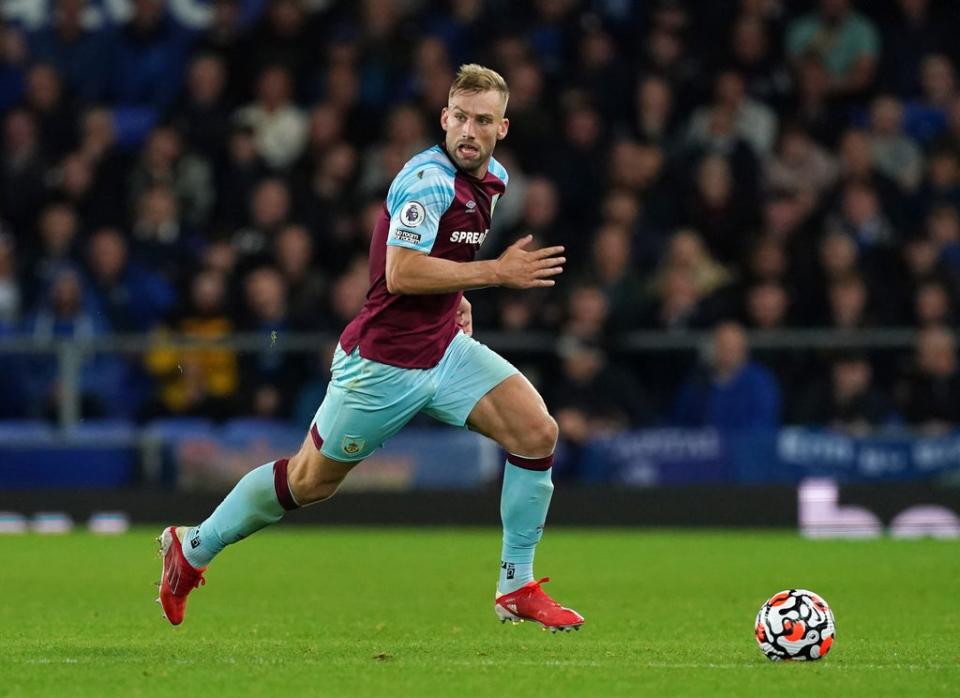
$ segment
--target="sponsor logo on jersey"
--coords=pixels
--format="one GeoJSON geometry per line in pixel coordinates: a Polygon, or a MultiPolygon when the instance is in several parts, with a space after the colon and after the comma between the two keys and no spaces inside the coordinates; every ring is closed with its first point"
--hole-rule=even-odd
{"type": "Polygon", "coordinates": [[[480,245],[486,237],[490,229],[487,229],[482,232],[468,231],[454,231],[451,235],[450,242],[457,243],[475,244],[480,245]]]}
{"type": "Polygon", "coordinates": [[[393,239],[404,242],[419,244],[421,243],[421,235],[415,232],[403,230],[395,230],[392,235],[393,239]]]}
{"type": "Polygon", "coordinates": [[[425,210],[422,204],[416,201],[410,201],[403,205],[399,214],[399,221],[406,227],[418,227],[423,221],[425,217],[425,210]]]}

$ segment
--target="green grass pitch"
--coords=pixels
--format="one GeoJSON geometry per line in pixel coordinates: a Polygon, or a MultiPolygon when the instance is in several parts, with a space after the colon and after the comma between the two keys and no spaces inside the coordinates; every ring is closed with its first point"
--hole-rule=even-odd
{"type": "Polygon", "coordinates": [[[140,529],[116,538],[76,533],[60,537],[12,536],[0,538],[0,696],[451,696],[541,697],[814,695],[819,696],[955,696],[960,682],[960,544],[941,541],[806,541],[791,533],[712,531],[684,532],[549,529],[538,554],[537,572],[555,579],[545,589],[588,619],[580,633],[550,635],[532,623],[500,625],[491,610],[499,550],[499,532],[492,529],[395,529],[303,528],[287,525],[263,532],[225,551],[208,572],[208,585],[193,593],[184,626],[168,627],[154,601],[160,565],[153,551],[157,530],[140,529]],[[761,603],[777,590],[800,586],[820,592],[835,610],[838,636],[830,655],[818,663],[771,663],[760,654],[753,637],[753,619],[761,603]]]}

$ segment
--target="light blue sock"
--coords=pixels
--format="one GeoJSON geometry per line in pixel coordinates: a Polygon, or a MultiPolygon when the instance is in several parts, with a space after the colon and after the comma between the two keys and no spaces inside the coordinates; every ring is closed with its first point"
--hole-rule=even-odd
{"type": "Polygon", "coordinates": [[[183,541],[183,551],[188,562],[197,569],[208,566],[212,559],[228,545],[234,543],[271,524],[278,522],[288,510],[296,506],[289,491],[286,479],[286,459],[260,466],[245,475],[208,518],[199,525],[189,529],[183,541]]]}
{"type": "Polygon", "coordinates": [[[554,487],[551,480],[552,467],[545,470],[534,470],[518,467],[507,461],[505,467],[501,499],[501,516],[503,524],[503,542],[498,589],[499,593],[508,593],[517,589],[533,579],[533,564],[536,545],[540,541],[554,487]]]}

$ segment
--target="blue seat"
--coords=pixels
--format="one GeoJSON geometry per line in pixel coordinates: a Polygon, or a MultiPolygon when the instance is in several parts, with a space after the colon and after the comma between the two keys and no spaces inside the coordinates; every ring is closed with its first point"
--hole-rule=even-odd
{"type": "Polygon", "coordinates": [[[53,439],[55,435],[55,428],[49,423],[42,420],[18,419],[0,420],[0,443],[5,444],[13,442],[47,442],[53,439]]]}
{"type": "Polygon", "coordinates": [[[303,429],[286,421],[251,418],[238,418],[227,422],[224,426],[221,435],[224,440],[233,443],[248,443],[254,441],[265,441],[288,449],[297,450],[305,434],[303,429]]]}
{"type": "Polygon", "coordinates": [[[151,421],[144,427],[143,432],[145,437],[167,442],[177,442],[189,438],[197,438],[212,437],[216,435],[216,428],[211,420],[197,417],[170,417],[168,418],[159,418],[151,421]]]}
{"type": "Polygon", "coordinates": [[[136,426],[133,422],[123,419],[96,419],[92,420],[84,420],[63,432],[66,439],[73,442],[98,443],[109,443],[113,445],[120,443],[126,444],[135,442],[138,433],[136,426]]]}

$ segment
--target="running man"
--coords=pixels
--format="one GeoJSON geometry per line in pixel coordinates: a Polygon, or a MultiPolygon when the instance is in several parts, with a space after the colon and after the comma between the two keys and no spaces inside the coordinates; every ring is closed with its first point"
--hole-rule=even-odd
{"type": "Polygon", "coordinates": [[[530,235],[509,246],[496,260],[473,261],[489,229],[492,212],[508,181],[507,171],[491,156],[497,141],[507,136],[509,121],[504,116],[509,94],[505,80],[493,70],[474,64],[461,66],[440,116],[445,141],[414,156],[392,182],[370,248],[370,286],[364,307],[342,334],[333,359],[331,383],[297,455],[260,466],[243,477],[208,519],[194,527],[167,527],[159,537],[163,566],[159,600],[167,619],[174,625],[182,623],[188,594],[204,582],[203,571],[223,548],[282,518],[287,511],[330,498],[349,471],[421,412],[449,424],[468,428],[496,440],[507,453],[501,499],[503,545],[494,611],[502,621],[532,620],[553,631],[579,629],[585,619],[549,598],[533,575],[534,552],[542,534],[553,489],[551,470],[559,428],[535,388],[514,366],[472,337],[471,307],[462,292],[494,285],[522,289],[553,286],[565,260],[562,247],[530,248],[530,235]]]}

